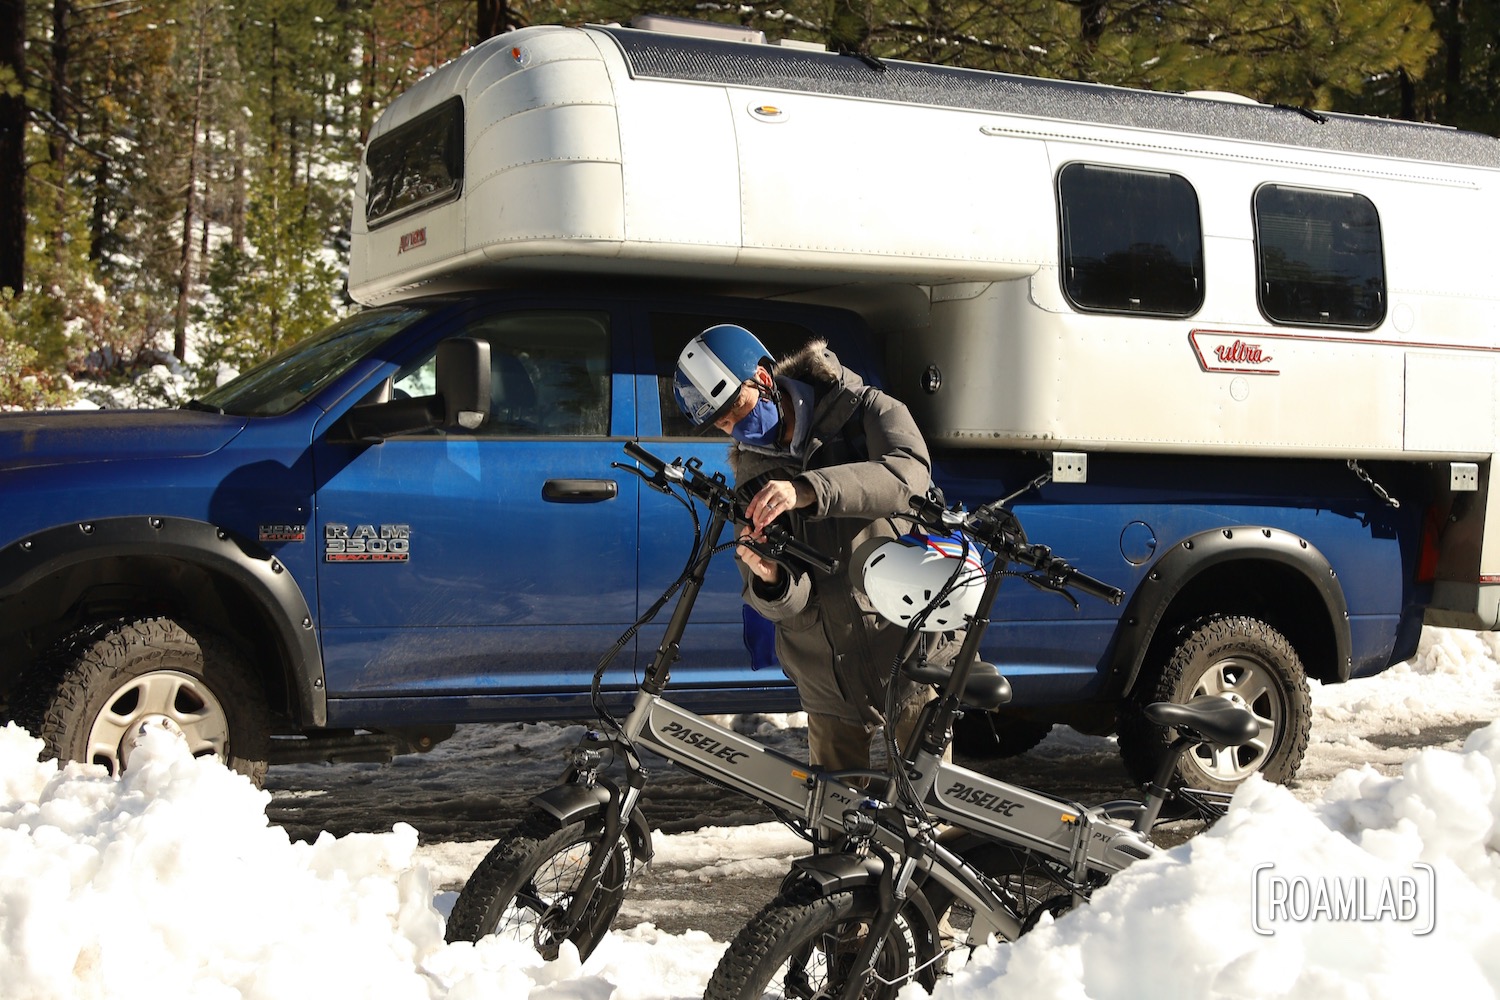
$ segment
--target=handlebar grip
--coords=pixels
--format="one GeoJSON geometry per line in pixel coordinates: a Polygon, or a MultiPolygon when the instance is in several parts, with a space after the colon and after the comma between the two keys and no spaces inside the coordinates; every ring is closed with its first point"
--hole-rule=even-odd
{"type": "Polygon", "coordinates": [[[781,525],[767,525],[763,532],[767,540],[769,549],[768,556],[779,561],[779,556],[783,554],[819,572],[830,575],[838,572],[839,564],[838,559],[831,559],[796,539],[788,530],[781,525]]]}
{"type": "Polygon", "coordinates": [[[659,475],[666,467],[666,463],[634,441],[628,440],[623,445],[625,451],[629,456],[648,468],[653,475],[659,475]]]}
{"type": "Polygon", "coordinates": [[[1066,584],[1094,597],[1102,600],[1117,607],[1123,600],[1125,593],[1121,590],[1073,569],[1067,579],[1066,584]]]}
{"type": "Polygon", "coordinates": [[[1044,545],[1029,544],[1016,547],[1011,556],[1015,561],[1039,570],[1052,582],[1060,586],[1077,590],[1113,605],[1119,605],[1125,596],[1123,591],[1086,574],[1059,558],[1052,556],[1050,548],[1044,545]]]}

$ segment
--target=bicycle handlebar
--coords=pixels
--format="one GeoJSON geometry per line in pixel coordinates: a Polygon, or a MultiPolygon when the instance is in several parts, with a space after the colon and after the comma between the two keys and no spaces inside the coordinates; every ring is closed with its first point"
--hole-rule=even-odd
{"type": "Polygon", "coordinates": [[[653,477],[661,476],[666,468],[666,463],[642,447],[636,441],[626,441],[623,448],[629,456],[650,469],[653,477]]]}
{"type": "MultiPolygon", "coordinates": [[[[624,443],[625,452],[650,472],[642,477],[656,489],[666,491],[672,482],[679,484],[684,490],[711,507],[721,503],[729,508],[731,519],[738,524],[751,524],[736,493],[721,476],[710,476],[701,471],[695,460],[667,463],[632,440],[624,443]]],[[[740,542],[764,557],[787,567],[790,558],[818,572],[832,575],[838,571],[839,563],[801,542],[784,526],[773,523],[765,526],[762,531],[765,542],[740,542]]]]}
{"type": "Polygon", "coordinates": [[[1075,589],[1113,605],[1119,605],[1125,596],[1123,591],[1086,574],[1054,555],[1049,546],[1027,542],[1016,529],[1018,524],[1010,512],[996,505],[982,507],[972,513],[951,510],[926,497],[913,496],[910,501],[918,522],[928,527],[945,531],[960,528],[1002,558],[1040,572],[1048,586],[1055,589],[1075,589]]]}

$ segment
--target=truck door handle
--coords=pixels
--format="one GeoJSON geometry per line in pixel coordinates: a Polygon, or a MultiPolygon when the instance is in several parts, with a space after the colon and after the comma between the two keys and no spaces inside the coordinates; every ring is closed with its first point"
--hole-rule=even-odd
{"type": "Polygon", "coordinates": [[[566,503],[589,503],[610,500],[618,495],[618,487],[616,481],[609,479],[550,479],[544,482],[542,493],[544,500],[551,502],[566,503]]]}

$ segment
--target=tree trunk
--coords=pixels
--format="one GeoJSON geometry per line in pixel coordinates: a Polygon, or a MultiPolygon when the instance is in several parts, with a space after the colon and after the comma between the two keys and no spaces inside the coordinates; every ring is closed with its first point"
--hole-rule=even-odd
{"type": "Polygon", "coordinates": [[[188,310],[193,280],[193,226],[198,187],[199,134],[201,123],[206,71],[206,52],[207,44],[204,18],[200,17],[198,27],[195,86],[189,138],[188,168],[182,214],[182,225],[178,267],[177,300],[174,316],[174,356],[179,360],[186,359],[186,330],[188,310]]]}
{"type": "Polygon", "coordinates": [[[53,127],[49,144],[49,158],[52,168],[55,187],[55,218],[51,236],[54,259],[60,264],[64,255],[68,181],[66,169],[67,140],[64,130],[69,119],[68,74],[70,51],[70,17],[72,10],[70,0],[54,0],[52,11],[51,78],[50,112],[53,119],[53,127]]]}
{"type": "Polygon", "coordinates": [[[1449,124],[1458,124],[1462,98],[1462,81],[1464,33],[1464,19],[1463,0],[1448,0],[1441,34],[1445,48],[1444,87],[1445,110],[1442,120],[1449,124]]]}
{"type": "Polygon", "coordinates": [[[481,41],[502,33],[514,26],[508,0],[476,0],[476,41],[481,41]]]}
{"type": "Polygon", "coordinates": [[[1081,40],[1086,51],[1092,51],[1102,38],[1106,22],[1107,0],[1083,0],[1079,4],[1080,30],[1081,40]]]}
{"type": "MultiPolygon", "coordinates": [[[[27,118],[24,100],[20,95],[10,96],[5,87],[0,87],[0,288],[10,288],[19,296],[24,290],[26,231],[25,186],[26,169],[24,139],[27,118]]],[[[25,0],[0,0],[0,64],[0,80],[24,81],[25,55],[25,0]]]]}

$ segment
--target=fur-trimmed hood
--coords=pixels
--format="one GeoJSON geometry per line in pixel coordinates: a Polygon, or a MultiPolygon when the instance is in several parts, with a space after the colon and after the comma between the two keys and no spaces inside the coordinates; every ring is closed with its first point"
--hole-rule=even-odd
{"type": "MultiPolygon", "coordinates": [[[[866,386],[858,374],[844,367],[827,345],[826,340],[819,338],[810,341],[802,348],[774,363],[772,373],[775,378],[795,380],[812,386],[819,401],[811,414],[815,434],[820,420],[827,419],[834,398],[849,393],[860,393],[866,386]]],[[[744,478],[746,464],[755,465],[761,461],[751,456],[768,454],[760,449],[736,444],[730,453],[730,466],[738,482],[744,478]]]]}
{"type": "Polygon", "coordinates": [[[772,374],[816,385],[840,385],[847,388],[857,388],[863,385],[863,380],[855,373],[845,369],[823,339],[814,339],[796,352],[785,356],[775,364],[772,374]]]}

